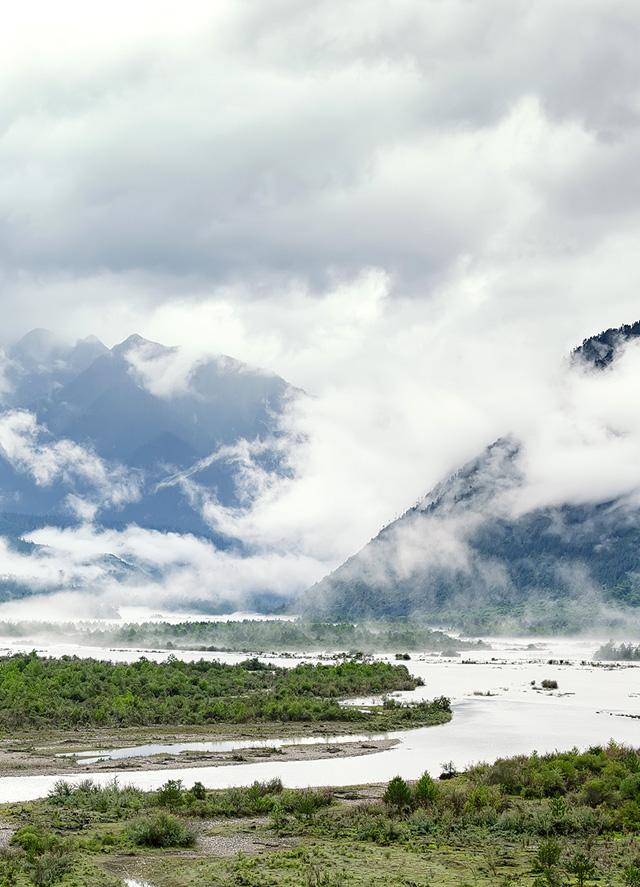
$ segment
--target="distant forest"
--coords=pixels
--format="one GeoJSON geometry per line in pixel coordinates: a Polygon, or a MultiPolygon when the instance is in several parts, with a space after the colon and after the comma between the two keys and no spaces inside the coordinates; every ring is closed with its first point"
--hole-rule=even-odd
{"type": "Polygon", "coordinates": [[[352,653],[424,651],[450,653],[484,646],[481,641],[467,641],[451,637],[443,632],[402,622],[371,627],[345,622],[332,623],[326,622],[309,623],[298,620],[243,620],[226,622],[192,621],[175,624],[160,622],[131,623],[101,627],[93,623],[0,622],[0,636],[18,638],[48,637],[67,640],[83,645],[100,647],[157,648],[168,650],[180,648],[214,652],[309,651],[342,651],[352,653]]]}
{"type": "Polygon", "coordinates": [[[599,647],[594,656],[594,660],[625,661],[640,661],[640,645],[627,644],[623,643],[616,645],[611,641],[599,647]]]}

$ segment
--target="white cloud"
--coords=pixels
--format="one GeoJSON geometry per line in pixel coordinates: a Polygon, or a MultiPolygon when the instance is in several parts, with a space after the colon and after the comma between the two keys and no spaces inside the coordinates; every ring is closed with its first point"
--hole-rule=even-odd
{"type": "Polygon", "coordinates": [[[80,482],[84,488],[88,487],[89,502],[85,501],[85,496],[69,495],[68,503],[82,517],[92,517],[98,505],[111,505],[117,507],[138,499],[140,494],[138,477],[122,466],[114,465],[108,466],[91,450],[66,439],[53,439],[45,427],[38,424],[35,415],[25,410],[11,410],[0,414],[0,454],[18,471],[30,475],[38,486],[47,487],[59,480],[72,486],[80,482]]]}

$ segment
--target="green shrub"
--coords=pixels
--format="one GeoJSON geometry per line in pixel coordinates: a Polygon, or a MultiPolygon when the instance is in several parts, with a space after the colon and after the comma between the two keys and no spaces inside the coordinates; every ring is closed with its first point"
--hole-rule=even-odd
{"type": "Polygon", "coordinates": [[[439,793],[439,788],[427,771],[420,778],[415,785],[413,791],[414,800],[416,805],[424,807],[435,802],[439,793]]]}
{"type": "Polygon", "coordinates": [[[387,816],[380,812],[374,813],[364,813],[357,817],[355,823],[355,831],[354,835],[357,840],[367,841],[381,845],[386,845],[398,841],[404,833],[401,827],[387,816]]]}
{"type": "Polygon", "coordinates": [[[30,862],[28,866],[29,874],[34,887],[47,887],[61,880],[65,874],[71,867],[73,863],[73,858],[69,853],[46,852],[30,862]]]}
{"type": "Polygon", "coordinates": [[[11,839],[11,843],[20,847],[24,852],[28,859],[36,858],[41,855],[48,849],[53,837],[51,834],[44,832],[38,825],[29,825],[18,830],[11,839]]]}
{"type": "Polygon", "coordinates": [[[173,811],[183,804],[183,786],[181,780],[170,779],[157,791],[157,800],[159,805],[167,807],[173,811]]]}
{"type": "Polygon", "coordinates": [[[640,887],[640,867],[634,864],[630,864],[623,869],[623,883],[629,887],[640,887]]]}
{"type": "Polygon", "coordinates": [[[189,847],[194,845],[196,838],[195,831],[189,826],[173,815],[162,812],[154,816],[141,816],[132,821],[126,829],[127,836],[134,845],[160,848],[167,847],[189,847]]]}
{"type": "Polygon", "coordinates": [[[200,800],[204,800],[206,796],[206,790],[203,784],[198,780],[191,789],[190,792],[195,799],[200,800]]]}
{"type": "Polygon", "coordinates": [[[433,833],[435,826],[435,819],[431,816],[423,809],[419,808],[411,813],[407,821],[407,826],[410,833],[416,835],[427,835],[433,833]]]}

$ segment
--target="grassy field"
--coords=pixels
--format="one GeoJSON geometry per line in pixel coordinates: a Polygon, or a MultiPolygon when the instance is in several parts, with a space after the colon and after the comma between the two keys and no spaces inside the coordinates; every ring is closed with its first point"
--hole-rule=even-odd
{"type": "Polygon", "coordinates": [[[386,785],[336,790],[286,790],[278,780],[216,792],[170,780],[157,792],[147,793],[116,783],[101,789],[88,780],[76,787],[60,782],[45,801],[3,806],[1,826],[14,832],[0,859],[0,884],[21,887],[59,884],[63,887],[109,887],[122,884],[125,877],[147,881],[155,887],[190,887],[196,885],[263,887],[361,887],[448,887],[593,885],[631,887],[640,886],[640,756],[636,750],[611,744],[606,748],[500,760],[457,775],[448,767],[438,781],[426,774],[412,785],[397,777],[386,785]]]}

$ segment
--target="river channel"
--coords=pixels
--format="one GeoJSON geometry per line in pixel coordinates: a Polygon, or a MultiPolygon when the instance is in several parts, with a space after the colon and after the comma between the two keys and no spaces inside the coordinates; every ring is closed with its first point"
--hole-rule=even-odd
{"type": "MultiPolygon", "coordinates": [[[[640,669],[633,665],[606,667],[590,660],[600,641],[541,641],[532,649],[528,640],[493,641],[493,649],[454,658],[414,654],[406,666],[425,681],[425,686],[412,693],[394,694],[401,698],[413,699],[447,695],[453,700],[453,722],[442,726],[385,734],[387,738],[399,738],[398,744],[391,749],[363,756],[299,761],[263,761],[230,765],[153,770],[117,770],[117,754],[131,755],[131,750],[84,749],[84,758],[114,756],[114,768],[91,776],[102,784],[114,778],[152,790],[170,778],[181,779],[187,787],[197,780],[211,788],[245,784],[278,776],[286,786],[343,785],[386,781],[397,774],[412,780],[426,770],[436,776],[450,761],[458,770],[471,762],[491,761],[500,756],[595,745],[612,741],[640,746],[640,669]],[[541,689],[544,678],[556,680],[559,688],[551,692],[541,689]]],[[[45,795],[60,777],[50,775],[0,778],[0,801],[29,800],[45,795]]],[[[64,652],[130,661],[142,656],[164,659],[167,654],[144,651],[85,651],[66,647],[64,652]]],[[[171,653],[184,659],[202,656],[236,662],[248,655],[183,653],[175,650],[171,653]]],[[[318,658],[312,656],[265,657],[265,661],[289,666],[318,658]]],[[[137,749],[139,755],[158,753],[153,747],[137,749]]],[[[61,648],[47,648],[41,652],[61,656],[61,648]]],[[[67,780],[86,778],[86,773],[63,777],[67,780]]],[[[180,748],[162,749],[163,753],[179,753],[180,748]]],[[[248,747],[247,740],[231,747],[248,747]]],[[[318,742],[331,742],[331,737],[323,736],[318,742]]],[[[271,738],[266,745],[279,744],[271,738]]]]}

